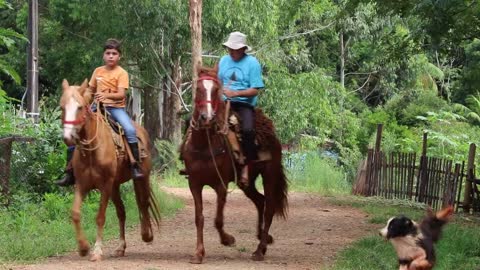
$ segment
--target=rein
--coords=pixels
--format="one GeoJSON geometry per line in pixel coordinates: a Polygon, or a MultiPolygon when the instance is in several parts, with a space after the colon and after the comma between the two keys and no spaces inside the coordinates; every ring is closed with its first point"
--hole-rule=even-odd
{"type": "MultiPolygon", "coordinates": [[[[211,143],[210,136],[208,130],[206,130],[207,138],[208,143],[211,156],[216,172],[223,186],[227,192],[227,193],[231,193],[236,189],[233,189],[229,191],[227,186],[219,170],[219,167],[216,162],[215,157],[211,143]]],[[[238,175],[237,177],[237,171],[234,160],[232,150],[228,141],[225,135],[222,135],[222,137],[227,146],[228,150],[228,151],[234,172],[234,180],[235,184],[239,184],[237,182],[238,175]]]]}

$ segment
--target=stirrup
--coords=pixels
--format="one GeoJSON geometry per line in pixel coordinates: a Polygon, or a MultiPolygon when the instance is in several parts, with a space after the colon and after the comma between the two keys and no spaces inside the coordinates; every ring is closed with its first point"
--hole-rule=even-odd
{"type": "Polygon", "coordinates": [[[180,175],[188,175],[188,173],[186,169],[187,168],[182,168],[184,169],[180,169],[179,172],[180,175]]]}
{"type": "Polygon", "coordinates": [[[71,186],[75,184],[75,179],[73,173],[74,172],[67,172],[64,178],[55,182],[56,185],[63,187],[71,186]]]}
{"type": "Polygon", "coordinates": [[[132,178],[135,180],[144,178],[145,176],[142,172],[142,171],[138,164],[137,163],[134,165],[132,165],[132,178]]]}

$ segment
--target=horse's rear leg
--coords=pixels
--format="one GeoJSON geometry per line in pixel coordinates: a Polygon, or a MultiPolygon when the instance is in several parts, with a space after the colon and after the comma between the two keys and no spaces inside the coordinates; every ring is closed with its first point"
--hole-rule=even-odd
{"type": "Polygon", "coordinates": [[[190,263],[197,264],[201,264],[205,255],[205,251],[203,237],[204,218],[203,213],[203,209],[202,194],[203,186],[197,186],[199,185],[193,186],[189,182],[190,189],[194,200],[195,208],[195,220],[197,236],[197,240],[195,253],[191,259],[190,258],[190,263]]]}
{"type": "MultiPolygon", "coordinates": [[[[255,186],[255,181],[251,181],[251,184],[245,189],[243,189],[243,191],[248,198],[253,202],[257,209],[258,216],[257,229],[257,237],[260,241],[262,233],[264,221],[264,217],[265,197],[260,193],[259,193],[255,186]]],[[[270,244],[274,241],[272,236],[268,234],[267,239],[268,244],[270,244]]],[[[254,172],[253,176],[254,177],[250,179],[255,179],[258,177],[258,173],[254,172]]]]}
{"type": "Polygon", "coordinates": [[[224,208],[226,201],[226,197],[227,193],[225,187],[222,185],[218,185],[215,187],[215,191],[217,195],[217,209],[215,221],[215,226],[218,232],[220,237],[221,243],[222,244],[226,246],[231,246],[235,244],[235,238],[231,235],[225,232],[223,228],[224,226],[224,208]]]}
{"type": "Polygon", "coordinates": [[[117,215],[119,222],[119,234],[120,242],[118,246],[115,250],[114,256],[119,257],[124,256],[126,247],[125,232],[125,223],[126,217],[124,204],[121,198],[120,191],[120,187],[119,185],[115,185],[112,190],[112,202],[114,203],[116,210],[117,215]]]}
{"type": "Polygon", "coordinates": [[[111,192],[112,187],[107,184],[113,182],[113,180],[109,181],[107,179],[105,186],[100,191],[101,193],[100,204],[96,219],[97,227],[97,233],[95,246],[92,254],[89,261],[99,261],[102,259],[103,253],[102,247],[103,243],[103,232],[104,228],[106,211],[111,192]]]}
{"type": "Polygon", "coordinates": [[[260,228],[260,241],[257,247],[257,249],[252,255],[252,259],[256,261],[264,261],[264,256],[267,250],[267,245],[272,242],[273,242],[273,238],[269,234],[269,230],[273,219],[274,213],[274,196],[273,191],[274,183],[270,182],[275,180],[275,174],[269,170],[263,170],[262,177],[264,181],[265,206],[264,215],[264,219],[263,228],[260,228]]]}
{"type": "Polygon", "coordinates": [[[85,237],[84,233],[81,226],[81,208],[84,197],[86,193],[77,185],[75,188],[74,199],[71,214],[72,221],[75,229],[78,246],[79,256],[86,256],[89,251],[89,246],[88,242],[85,237]]]}

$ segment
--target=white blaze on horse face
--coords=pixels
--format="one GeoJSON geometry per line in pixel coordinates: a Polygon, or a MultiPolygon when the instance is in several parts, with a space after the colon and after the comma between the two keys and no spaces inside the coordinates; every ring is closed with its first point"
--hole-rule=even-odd
{"type": "Polygon", "coordinates": [[[203,80],[203,85],[206,91],[207,101],[207,118],[208,120],[212,120],[213,116],[212,99],[212,93],[213,87],[214,85],[212,80],[203,80]]]}
{"type": "MultiPolygon", "coordinates": [[[[71,96],[65,106],[64,117],[64,121],[75,121],[76,119],[77,111],[80,104],[72,97],[71,96]]],[[[76,130],[74,125],[72,124],[64,124],[63,131],[64,131],[63,138],[67,140],[72,140],[75,135],[76,137],[76,130]]]]}

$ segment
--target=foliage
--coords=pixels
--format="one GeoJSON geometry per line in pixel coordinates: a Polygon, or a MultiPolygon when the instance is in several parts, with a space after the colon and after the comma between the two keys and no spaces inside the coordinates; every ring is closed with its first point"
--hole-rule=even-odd
{"type": "MultiPolygon", "coordinates": [[[[76,242],[71,219],[70,209],[73,202],[73,193],[68,193],[64,195],[56,193],[46,193],[39,199],[33,199],[27,195],[15,195],[14,203],[9,209],[1,208],[0,213],[0,240],[3,244],[0,248],[0,262],[25,261],[31,261],[43,257],[52,256],[76,249],[76,242]]],[[[87,239],[93,244],[96,234],[96,218],[100,194],[96,192],[91,192],[84,202],[82,209],[82,220],[87,239]]],[[[135,200],[132,184],[124,184],[121,188],[122,196],[127,214],[126,227],[130,228],[138,224],[138,210],[135,200]]],[[[182,202],[178,199],[161,191],[157,185],[153,185],[163,216],[170,216],[178,209],[182,207],[182,202]]],[[[107,212],[104,234],[106,239],[112,239],[118,235],[118,220],[113,206],[111,203],[107,212]]]]}
{"type": "Polygon", "coordinates": [[[28,143],[15,143],[12,152],[10,184],[13,190],[40,194],[56,191],[57,187],[52,183],[62,175],[65,162],[65,146],[61,137],[61,131],[60,110],[56,107],[48,107],[44,105],[49,102],[45,98],[40,104],[40,111],[41,111],[39,123],[35,124],[28,120],[14,116],[6,123],[10,122],[10,128],[5,130],[7,133],[19,135],[32,138],[34,142],[28,143]]]}
{"type": "Polygon", "coordinates": [[[288,153],[285,159],[286,167],[289,173],[288,178],[290,179],[291,189],[299,191],[318,193],[324,195],[332,195],[347,194],[350,190],[350,185],[347,180],[342,169],[337,165],[334,157],[325,155],[327,153],[311,152],[299,152],[295,153],[288,153]]]}

